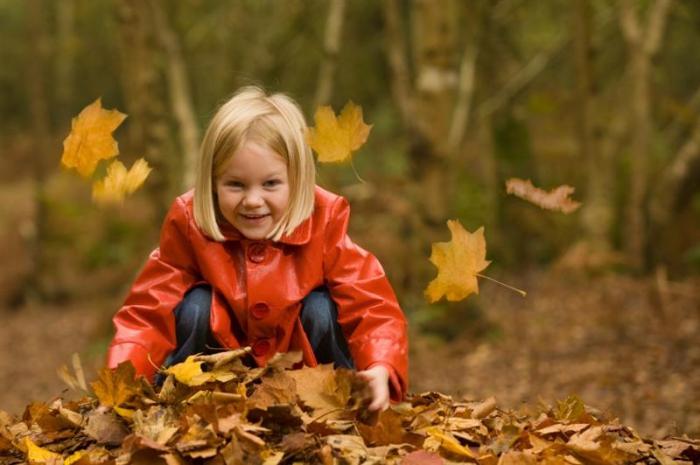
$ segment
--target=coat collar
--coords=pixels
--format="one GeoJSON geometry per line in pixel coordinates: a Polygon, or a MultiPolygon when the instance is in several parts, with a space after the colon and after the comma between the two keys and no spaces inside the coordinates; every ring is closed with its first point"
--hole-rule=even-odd
{"type": "MultiPolygon", "coordinates": [[[[278,242],[280,243],[292,245],[302,245],[308,243],[311,238],[313,223],[313,215],[303,222],[289,234],[282,236],[278,242]]],[[[236,228],[227,223],[225,224],[219,223],[220,230],[226,241],[240,241],[246,239],[236,228]]]]}

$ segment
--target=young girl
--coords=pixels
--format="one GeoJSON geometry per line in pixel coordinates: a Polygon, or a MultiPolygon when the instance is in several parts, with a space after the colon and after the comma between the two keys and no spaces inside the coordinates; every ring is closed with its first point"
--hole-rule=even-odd
{"type": "Polygon", "coordinates": [[[375,257],[352,242],[348,236],[349,207],[346,200],[315,185],[315,168],[311,150],[305,140],[306,123],[298,104],[283,94],[266,95],[260,88],[244,87],[215,114],[202,143],[195,189],[175,199],[162,227],[159,248],[153,251],[114,320],[116,334],[108,350],[107,363],[111,368],[129,359],[140,373],[152,379],[158,366],[183,362],[187,356],[214,348],[252,347],[252,360],[261,367],[274,353],[301,350],[305,364],[311,367],[323,362],[356,369],[368,382],[373,396],[370,410],[386,409],[390,399],[400,401],[407,390],[407,346],[406,321],[382,268],[375,257]]]}

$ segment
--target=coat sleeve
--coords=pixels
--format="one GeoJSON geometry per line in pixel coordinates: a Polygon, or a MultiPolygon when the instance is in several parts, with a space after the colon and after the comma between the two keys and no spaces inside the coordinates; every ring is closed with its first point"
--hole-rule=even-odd
{"type": "Polygon", "coordinates": [[[324,276],[331,295],[338,308],[338,321],[348,342],[349,348],[357,369],[364,370],[378,364],[384,365],[390,371],[392,400],[399,401],[405,396],[408,384],[408,346],[405,316],[399,306],[394,292],[381,265],[374,256],[351,241],[347,234],[350,210],[346,199],[340,198],[332,205],[329,223],[327,227],[324,255],[324,276]]]}
{"type": "Polygon", "coordinates": [[[200,279],[192,247],[188,234],[189,223],[186,203],[181,199],[176,199],[166,217],[160,235],[159,247],[151,253],[144,267],[136,279],[123,305],[113,319],[116,332],[108,350],[106,364],[113,369],[120,363],[129,360],[133,363],[138,374],[144,374],[151,380],[157,367],[161,366],[168,355],[176,346],[174,309],[183,298],[185,293],[200,279]]]}

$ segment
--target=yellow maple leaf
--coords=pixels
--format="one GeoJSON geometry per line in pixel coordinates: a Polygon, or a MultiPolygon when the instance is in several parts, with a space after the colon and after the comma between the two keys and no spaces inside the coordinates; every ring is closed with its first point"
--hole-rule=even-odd
{"type": "Polygon", "coordinates": [[[25,437],[25,446],[27,450],[27,459],[32,462],[38,462],[45,463],[51,460],[56,460],[61,458],[61,455],[39,446],[34,443],[29,437],[25,437]]]}
{"type": "Polygon", "coordinates": [[[66,168],[74,168],[84,177],[90,176],[94,171],[99,160],[114,157],[119,153],[117,141],[113,138],[112,133],[125,119],[126,115],[116,110],[106,110],[102,108],[100,97],[97,100],[83,109],[78,116],[72,119],[72,128],[70,133],[63,143],[64,149],[61,161],[66,168]]]}
{"type": "Polygon", "coordinates": [[[338,118],[330,106],[318,106],[314,118],[316,126],[309,129],[307,133],[307,142],[317,154],[319,162],[341,162],[347,160],[353,152],[359,149],[366,141],[373,126],[365,124],[363,120],[362,108],[351,101],[346,104],[338,118]]]}
{"type": "Polygon", "coordinates": [[[106,366],[101,368],[98,372],[98,380],[91,383],[92,388],[97,398],[102,405],[109,407],[118,407],[125,403],[135,396],[142,392],[140,382],[136,378],[136,371],[133,365],[128,361],[120,364],[113,370],[106,366]]]}
{"type": "Polygon", "coordinates": [[[223,370],[203,371],[202,366],[204,362],[196,360],[197,355],[188,356],[185,361],[167,368],[164,372],[166,374],[171,374],[180,382],[189,386],[199,386],[208,382],[218,381],[223,382],[229,381],[237,377],[234,372],[223,370]]]}
{"type": "Polygon", "coordinates": [[[126,167],[118,160],[113,161],[107,168],[107,174],[104,179],[96,181],[93,185],[93,199],[100,204],[122,204],[125,196],[132,193],[142,185],[152,169],[142,157],[132,165],[131,169],[127,171],[126,167]]]}
{"type": "Polygon", "coordinates": [[[438,269],[438,276],[430,282],[425,292],[428,301],[432,303],[437,301],[444,296],[450,301],[462,300],[472,293],[478,294],[478,288],[477,275],[491,263],[485,259],[486,249],[483,226],[473,233],[468,233],[457,220],[451,220],[447,224],[453,236],[450,242],[433,243],[430,260],[438,269]]]}

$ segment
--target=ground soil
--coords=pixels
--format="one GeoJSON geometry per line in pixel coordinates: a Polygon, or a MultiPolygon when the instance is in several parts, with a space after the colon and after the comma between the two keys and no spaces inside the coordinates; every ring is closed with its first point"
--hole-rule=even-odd
{"type": "MultiPolygon", "coordinates": [[[[700,316],[700,287],[697,282],[671,283],[648,279],[633,279],[614,275],[579,280],[556,273],[529,273],[526,278],[511,278],[511,283],[529,291],[526,298],[496,285],[483,283],[478,300],[483,316],[492,329],[487,335],[475,336],[464,322],[464,336],[458,335],[449,343],[413,330],[411,341],[411,391],[415,393],[432,390],[467,399],[484,399],[493,395],[502,408],[517,409],[542,403],[552,405],[572,394],[578,394],[587,404],[607,412],[646,435],[656,437],[686,433],[695,438],[700,437],[700,316]]],[[[109,334],[109,314],[118,301],[96,300],[3,311],[0,329],[0,409],[19,415],[29,402],[43,402],[63,393],[66,387],[55,373],[62,364],[70,365],[72,353],[79,353],[90,381],[101,366],[109,334]]]]}

